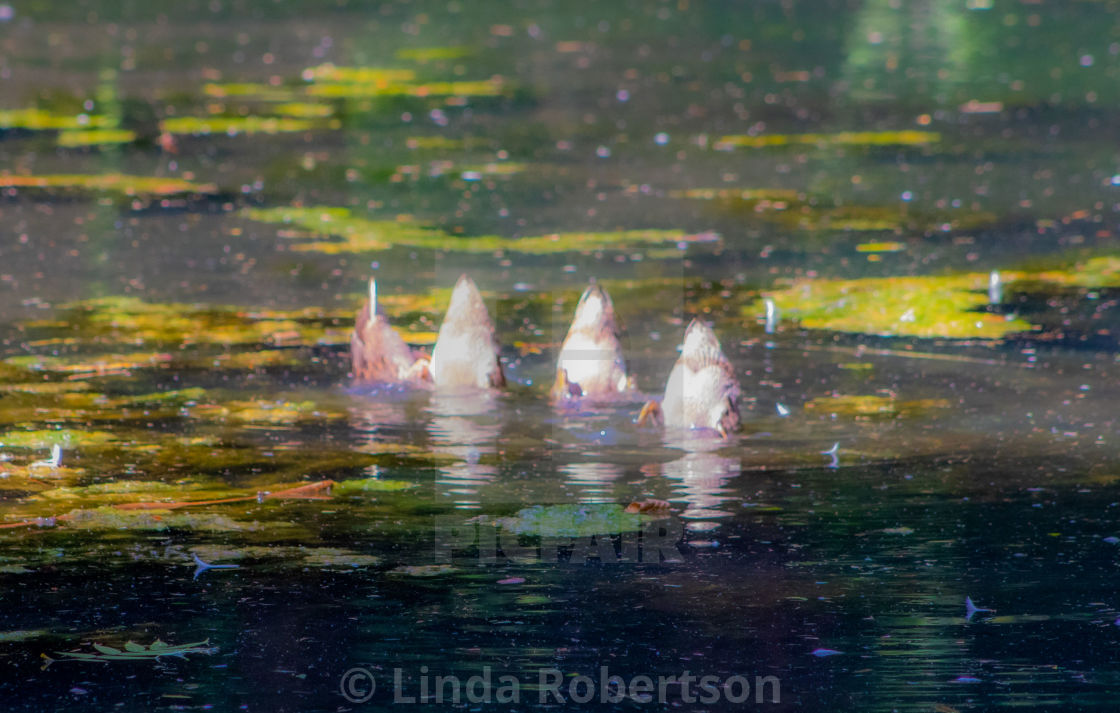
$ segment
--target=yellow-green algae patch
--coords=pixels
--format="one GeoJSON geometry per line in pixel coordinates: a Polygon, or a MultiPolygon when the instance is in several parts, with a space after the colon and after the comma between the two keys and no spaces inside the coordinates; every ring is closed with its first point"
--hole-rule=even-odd
{"type": "Polygon", "coordinates": [[[35,108],[20,109],[0,111],[0,128],[35,130],[107,129],[115,127],[118,123],[115,118],[109,116],[83,113],[72,115],[55,113],[35,108]]]}
{"type": "Polygon", "coordinates": [[[902,400],[892,395],[835,395],[815,398],[805,404],[806,410],[854,417],[858,419],[887,418],[916,415],[934,410],[951,408],[951,403],[944,399],[926,399],[902,400]]]}
{"type": "Polygon", "coordinates": [[[214,193],[218,189],[212,184],[200,184],[177,178],[140,176],[109,173],[111,174],[76,174],[24,175],[0,174],[0,188],[58,189],[116,193],[128,196],[167,196],[214,193]]]}
{"type": "Polygon", "coordinates": [[[240,547],[231,547],[220,545],[199,545],[191,548],[190,552],[208,563],[222,563],[232,560],[280,560],[287,566],[347,569],[375,566],[382,562],[379,557],[339,548],[321,547],[248,545],[240,547]]]}
{"type": "Polygon", "coordinates": [[[572,504],[568,505],[535,506],[521,510],[513,516],[500,518],[493,521],[505,531],[521,535],[532,535],[546,537],[583,537],[636,531],[641,529],[651,516],[627,512],[623,506],[615,504],[572,504]]]}
{"type": "Polygon", "coordinates": [[[27,368],[32,370],[70,374],[74,376],[83,375],[96,375],[125,372],[135,369],[150,368],[164,366],[171,361],[171,354],[151,352],[131,352],[97,356],[70,355],[66,356],[34,355],[26,355],[11,357],[4,361],[9,364],[27,368]]]}
{"type": "Polygon", "coordinates": [[[69,130],[60,132],[57,138],[57,145],[64,148],[75,148],[108,145],[126,144],[135,141],[138,136],[133,131],[117,129],[101,129],[99,130],[69,130]]]}
{"type": "Polygon", "coordinates": [[[254,522],[241,522],[224,515],[205,512],[197,512],[166,510],[125,510],[110,506],[88,509],[76,509],[58,517],[67,527],[84,530],[148,530],[187,529],[199,531],[232,532],[278,527],[277,523],[262,524],[254,522]]]}
{"type": "Polygon", "coordinates": [[[312,401],[298,401],[255,399],[229,401],[218,404],[205,404],[192,407],[189,412],[192,417],[214,421],[253,424],[267,424],[282,425],[310,421],[320,421],[345,418],[345,413],[328,410],[312,401]]]}
{"type": "Polygon", "coordinates": [[[416,484],[408,481],[374,478],[366,478],[364,479],[346,480],[335,483],[333,490],[334,494],[340,496],[351,496],[383,492],[397,492],[414,488],[416,484]]]}
{"type": "Polygon", "coordinates": [[[399,59],[409,60],[424,63],[428,62],[461,59],[474,54],[473,48],[465,46],[445,46],[443,47],[430,47],[404,48],[397,51],[395,56],[399,59]]]}
{"type": "Polygon", "coordinates": [[[131,480],[119,480],[83,486],[61,487],[43,491],[34,496],[35,500],[66,503],[79,502],[85,505],[101,505],[143,502],[161,502],[174,503],[186,500],[208,500],[235,497],[248,494],[245,490],[232,488],[216,481],[212,482],[190,479],[171,482],[131,480]]]}
{"type": "Polygon", "coordinates": [[[273,108],[273,113],[282,116],[307,119],[319,119],[331,117],[335,112],[334,107],[329,104],[309,102],[288,102],[278,105],[273,108]]]}
{"type": "Polygon", "coordinates": [[[163,120],[160,125],[163,131],[170,134],[193,135],[225,134],[229,135],[246,134],[275,134],[307,131],[324,125],[310,119],[282,116],[278,117],[258,116],[215,116],[213,117],[176,117],[163,120]]]}
{"type": "Polygon", "coordinates": [[[12,430],[0,434],[0,445],[16,448],[48,449],[55,445],[59,445],[64,448],[73,447],[89,448],[103,447],[113,445],[120,441],[115,434],[104,431],[88,431],[73,429],[58,429],[56,430],[12,430]]]}
{"type": "MultiPolygon", "coordinates": [[[[279,310],[253,310],[235,306],[148,302],[135,297],[113,296],[90,299],[64,305],[65,313],[60,328],[69,333],[76,331],[83,342],[143,345],[184,345],[197,344],[231,346],[236,345],[306,345],[343,343],[349,338],[349,324],[354,314],[319,309],[279,310]]],[[[40,369],[81,371],[113,365],[114,356],[101,357],[103,364],[88,357],[54,357],[24,356],[5,360],[10,365],[40,369]]],[[[119,355],[118,362],[129,366],[170,360],[169,354],[148,355],[119,355]]],[[[272,350],[270,355],[259,357],[263,361],[282,361],[280,351],[272,350]]],[[[219,356],[213,359],[232,359],[233,355],[219,356]]],[[[48,328],[57,326],[50,322],[41,326],[48,328]]],[[[40,326],[32,321],[24,327],[40,326]]]]}
{"type": "Polygon", "coordinates": [[[803,145],[820,147],[839,146],[871,147],[878,146],[924,146],[938,142],[941,138],[938,132],[911,130],[895,131],[818,133],[795,134],[741,135],[730,135],[721,137],[715,144],[715,148],[722,149],[741,147],[756,148],[777,147],[793,145],[803,145]]]}
{"type": "Polygon", "coordinates": [[[834,204],[830,198],[810,196],[801,192],[785,189],[747,188],[693,188],[670,192],[670,197],[718,202],[725,212],[752,217],[796,230],[872,231],[925,231],[948,228],[959,230],[975,229],[993,224],[998,220],[994,213],[980,211],[924,212],[904,203],[884,205],[834,204]]]}
{"type": "Polygon", "coordinates": [[[387,574],[391,576],[423,578],[429,578],[458,573],[458,568],[448,564],[433,564],[431,565],[420,565],[400,566],[390,570],[387,574]]]}
{"type": "MultiPolygon", "coordinates": [[[[962,339],[998,339],[1014,333],[1031,331],[1035,326],[1019,317],[982,311],[988,303],[987,291],[990,275],[985,272],[935,276],[889,277],[850,279],[800,279],[783,288],[767,292],[785,316],[807,328],[885,336],[962,339]]],[[[1096,256],[1064,270],[1018,271],[1001,272],[1001,279],[1013,290],[1016,283],[1034,283],[1044,286],[1094,288],[1120,286],[1120,256],[1096,256]]],[[[752,303],[743,309],[743,316],[754,316],[759,306],[752,303]]]]}
{"type": "Polygon", "coordinates": [[[333,254],[382,250],[397,245],[447,251],[484,252],[506,251],[536,254],[551,254],[575,251],[626,250],[642,246],[687,242],[716,242],[719,238],[713,234],[690,235],[680,230],[625,230],[609,232],[570,232],[517,238],[498,236],[454,236],[435,228],[419,225],[407,220],[375,220],[355,215],[349,209],[337,207],[287,207],[289,208],[248,209],[243,213],[247,218],[262,222],[296,226],[320,235],[334,236],[334,240],[324,241],[293,234],[284,235],[296,242],[288,249],[333,254]]]}
{"type": "MultiPolygon", "coordinates": [[[[988,275],[977,273],[943,276],[867,278],[848,280],[808,279],[798,280],[788,287],[768,293],[784,314],[807,328],[885,336],[937,337],[959,339],[997,339],[1013,333],[1030,331],[1033,325],[1022,319],[979,311],[987,302],[988,275]]],[[[747,307],[744,314],[753,315],[756,307],[747,307]]]]}

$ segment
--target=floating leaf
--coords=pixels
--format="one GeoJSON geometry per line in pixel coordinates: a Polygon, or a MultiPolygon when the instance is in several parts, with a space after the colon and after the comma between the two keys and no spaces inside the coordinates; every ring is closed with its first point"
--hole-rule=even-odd
{"type": "Polygon", "coordinates": [[[135,652],[140,652],[149,650],[145,646],[138,644],[132,641],[125,642],[124,648],[126,651],[135,652]]]}
{"type": "MultiPolygon", "coordinates": [[[[58,661],[132,661],[155,660],[161,657],[170,656],[184,658],[189,654],[215,654],[217,649],[209,646],[209,639],[194,643],[174,646],[168,645],[158,640],[148,647],[130,642],[123,651],[113,647],[96,643],[90,644],[99,653],[77,652],[58,652],[54,655],[61,657],[58,661]]],[[[55,660],[48,657],[48,663],[55,660]]]]}

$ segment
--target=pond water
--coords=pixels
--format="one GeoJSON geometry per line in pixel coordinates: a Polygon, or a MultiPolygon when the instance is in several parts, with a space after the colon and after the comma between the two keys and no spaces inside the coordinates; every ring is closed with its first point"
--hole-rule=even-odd
{"type": "Polygon", "coordinates": [[[327,711],[399,708],[459,677],[462,709],[900,710],[1113,709],[1120,679],[1118,375],[1120,16],[1114,3],[992,0],[820,2],[269,2],[265,0],[158,2],[0,3],[0,692],[6,710],[214,710],[327,711]],[[348,333],[373,275],[387,314],[412,344],[431,345],[454,281],[464,271],[478,282],[497,326],[510,386],[501,393],[461,395],[351,385],[348,333]],[[636,426],[641,403],[661,393],[689,319],[711,321],[743,385],[743,430],[727,439],[636,426]],[[611,290],[639,394],[613,404],[556,409],[547,402],[559,346],[581,290],[594,278],[611,290]],[[629,515],[627,504],[666,500],[670,509],[629,515]],[[767,298],[781,317],[772,333],[763,325],[767,298]]]}

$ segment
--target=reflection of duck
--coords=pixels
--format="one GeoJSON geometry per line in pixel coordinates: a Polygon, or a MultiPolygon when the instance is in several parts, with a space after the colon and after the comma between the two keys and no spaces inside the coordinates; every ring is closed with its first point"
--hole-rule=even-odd
{"type": "Polygon", "coordinates": [[[497,477],[497,469],[494,465],[480,462],[484,457],[492,457],[498,450],[497,444],[500,434],[500,425],[494,413],[495,399],[489,394],[466,391],[435,391],[427,408],[432,416],[429,426],[434,452],[452,457],[454,461],[439,466],[437,481],[439,494],[449,498],[457,509],[471,509],[480,507],[482,499],[480,490],[497,477]]]}
{"type": "MultiPolygon", "coordinates": [[[[741,473],[741,461],[731,458],[726,458],[711,450],[704,450],[704,444],[694,441],[679,444],[688,451],[683,457],[656,467],[662,476],[679,483],[674,489],[674,500],[684,499],[686,506],[680,517],[686,521],[687,529],[692,532],[704,532],[719,528],[719,520],[729,517],[733,514],[723,508],[723,504],[734,500],[732,493],[725,485],[741,473]]],[[[707,439],[709,449],[714,441],[707,439]]]]}
{"type": "Polygon", "coordinates": [[[662,401],[658,404],[652,401],[643,406],[638,423],[643,424],[650,420],[662,423],[666,428],[707,429],[715,430],[725,437],[739,428],[740,420],[738,405],[740,386],[732,366],[724,354],[717,337],[707,324],[694,319],[687,328],[680,355],[670,374],[662,401]]]}
{"type": "Polygon", "coordinates": [[[552,389],[552,400],[561,401],[578,397],[601,398],[631,390],[633,382],[628,378],[622,352],[613,304],[605,290],[595,283],[585,290],[578,303],[573,321],[561,348],[558,360],[556,381],[552,389]]]}
{"type": "Polygon", "coordinates": [[[392,326],[384,315],[377,312],[377,298],[376,281],[371,278],[369,282],[369,298],[358,313],[354,330],[351,337],[351,361],[355,381],[360,384],[380,384],[406,382],[422,382],[430,380],[427,356],[415,355],[392,326]]]}
{"type": "Polygon", "coordinates": [[[504,387],[505,378],[498,356],[499,346],[495,336],[495,329],[477,286],[468,276],[462,275],[456,284],[431,357],[430,368],[432,380],[437,388],[469,387],[486,389],[504,387]]]}

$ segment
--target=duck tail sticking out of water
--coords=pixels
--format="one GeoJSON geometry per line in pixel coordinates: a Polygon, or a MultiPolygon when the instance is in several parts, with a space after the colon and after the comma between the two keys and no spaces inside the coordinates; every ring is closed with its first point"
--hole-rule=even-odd
{"type": "Polygon", "coordinates": [[[552,398],[557,401],[580,397],[601,398],[632,390],[632,383],[626,370],[613,303],[606,290],[595,283],[586,289],[578,302],[573,320],[562,346],[558,360],[556,380],[552,390],[552,398]]]}
{"type": "Polygon", "coordinates": [[[426,372],[426,358],[416,356],[390,324],[385,316],[378,312],[376,281],[371,278],[369,282],[369,297],[358,313],[351,339],[351,360],[355,383],[361,384],[387,384],[411,381],[424,381],[426,372]]]}
{"type": "Polygon", "coordinates": [[[505,386],[505,377],[498,357],[499,349],[494,326],[478,288],[468,275],[462,275],[456,284],[431,357],[430,369],[433,382],[437,388],[499,388],[505,386]]]}
{"type": "Polygon", "coordinates": [[[741,389],[733,367],[722,351],[718,338],[707,324],[694,319],[687,328],[680,355],[670,374],[661,404],[646,404],[638,421],[659,420],[668,428],[709,429],[717,431],[725,437],[740,427],[740,416],[738,404],[741,389]]]}

